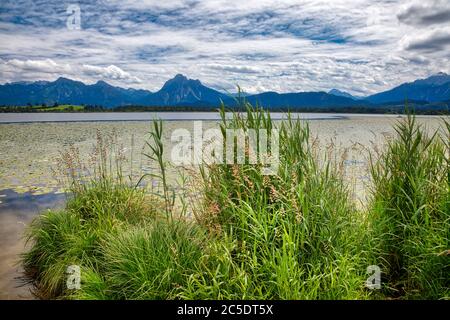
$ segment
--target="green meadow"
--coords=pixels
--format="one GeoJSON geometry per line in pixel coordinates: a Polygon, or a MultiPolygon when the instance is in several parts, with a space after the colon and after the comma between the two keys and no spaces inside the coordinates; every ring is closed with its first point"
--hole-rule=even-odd
{"type": "Polygon", "coordinates": [[[4,106],[0,107],[0,112],[76,112],[85,111],[86,107],[81,105],[61,104],[47,105],[43,104],[33,105],[32,104],[24,106],[4,106]]]}

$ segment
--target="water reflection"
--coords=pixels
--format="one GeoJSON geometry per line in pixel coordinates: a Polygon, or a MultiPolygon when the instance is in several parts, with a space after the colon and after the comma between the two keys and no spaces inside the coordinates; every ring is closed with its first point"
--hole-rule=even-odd
{"type": "Polygon", "coordinates": [[[19,263],[19,255],[25,250],[25,241],[23,234],[26,227],[39,213],[48,209],[59,208],[63,207],[67,196],[63,194],[52,194],[34,195],[30,193],[19,193],[9,190],[0,190],[0,295],[0,299],[33,299],[29,285],[24,285],[20,278],[22,275],[22,269],[19,263]]]}

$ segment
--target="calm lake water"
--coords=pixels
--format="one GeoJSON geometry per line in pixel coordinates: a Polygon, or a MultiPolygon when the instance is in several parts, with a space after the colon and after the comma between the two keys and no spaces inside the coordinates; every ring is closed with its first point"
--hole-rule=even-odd
{"type": "Polygon", "coordinates": [[[0,190],[0,197],[1,201],[0,206],[0,299],[35,299],[31,292],[31,286],[23,281],[23,270],[19,262],[20,257],[19,254],[24,251],[26,245],[23,233],[26,227],[32,220],[37,215],[47,209],[54,208],[60,208],[64,206],[66,196],[63,194],[56,194],[34,195],[27,193],[20,194],[10,190],[0,190]]]}
{"type": "MultiPolygon", "coordinates": [[[[218,112],[104,112],[96,113],[91,113],[0,113],[0,123],[18,123],[41,122],[73,122],[96,121],[147,121],[155,119],[159,119],[168,121],[189,120],[218,120],[220,117],[218,112]]],[[[336,119],[342,119],[346,117],[342,114],[312,113],[296,113],[295,115],[305,120],[336,119]]],[[[282,119],[286,117],[286,113],[271,113],[272,119],[282,119]]],[[[232,116],[229,112],[227,115],[232,116]]]]}

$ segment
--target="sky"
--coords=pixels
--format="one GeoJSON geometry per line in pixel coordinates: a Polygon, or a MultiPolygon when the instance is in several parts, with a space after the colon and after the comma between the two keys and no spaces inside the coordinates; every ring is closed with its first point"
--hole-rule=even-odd
{"type": "Polygon", "coordinates": [[[352,0],[317,0],[313,1],[293,0],[121,0],[78,1],[0,0],[0,83],[20,81],[54,80],[61,76],[91,84],[101,80],[122,87],[141,88],[156,91],[170,78],[180,73],[218,90],[234,92],[238,84],[248,93],[271,91],[283,92],[326,91],[335,88],[356,95],[364,96],[391,88],[397,85],[440,72],[450,73],[450,0],[444,0],[352,0]]]}

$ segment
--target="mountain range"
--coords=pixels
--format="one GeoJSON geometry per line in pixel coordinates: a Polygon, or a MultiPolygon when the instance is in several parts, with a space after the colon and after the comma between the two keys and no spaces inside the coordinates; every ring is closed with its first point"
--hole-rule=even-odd
{"type": "Polygon", "coordinates": [[[424,101],[430,102],[430,103],[448,100],[450,96],[450,76],[441,72],[424,79],[420,79],[410,83],[405,83],[390,90],[372,95],[366,98],[367,101],[377,104],[382,103],[386,103],[398,101],[401,99],[405,100],[407,98],[411,100],[424,101]]]}
{"type": "MultiPolygon", "coordinates": [[[[189,79],[183,75],[179,74],[167,81],[159,91],[151,92],[147,90],[127,89],[114,86],[102,81],[89,85],[69,79],[60,77],[56,81],[16,82],[0,85],[0,106],[36,104],[44,103],[48,105],[54,104],[97,105],[109,108],[131,105],[138,106],[148,106],[173,107],[180,106],[203,107],[217,107],[222,101],[228,106],[233,106],[238,103],[234,95],[226,94],[205,86],[198,80],[189,79]]],[[[325,92],[305,92],[287,93],[267,92],[250,95],[245,93],[245,99],[252,104],[259,104],[268,108],[315,108],[374,107],[402,104],[407,100],[422,105],[441,103],[448,105],[450,98],[450,75],[443,73],[438,73],[427,78],[405,83],[390,90],[365,97],[355,97],[348,93],[335,89],[325,92]]]]}

